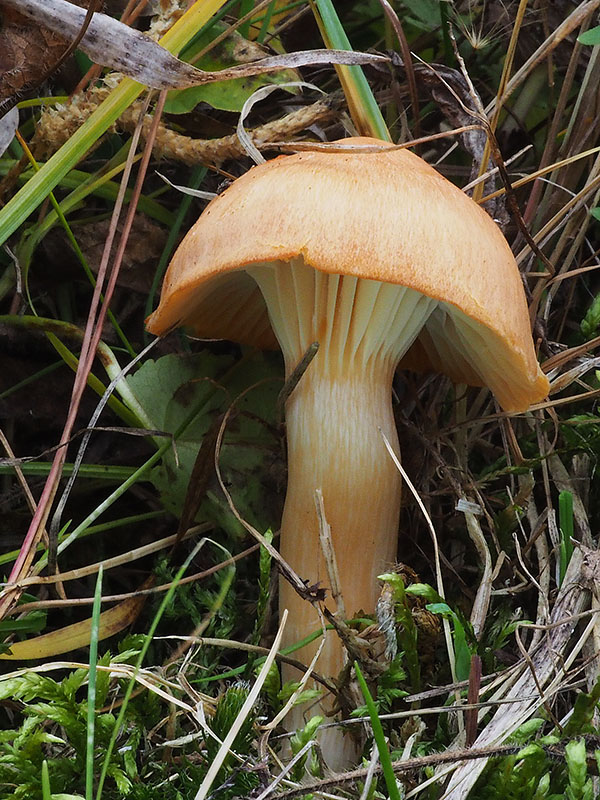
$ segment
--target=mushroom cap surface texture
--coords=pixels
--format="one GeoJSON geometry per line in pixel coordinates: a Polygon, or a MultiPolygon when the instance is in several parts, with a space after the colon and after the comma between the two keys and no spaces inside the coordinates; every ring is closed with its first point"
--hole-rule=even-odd
{"type": "Polygon", "coordinates": [[[435,370],[457,382],[490,387],[505,411],[519,411],[546,397],[549,385],[536,360],[524,290],[516,262],[499,228],[484,210],[418,156],[375,139],[356,137],[336,142],[342,150],[304,152],[279,157],[249,170],[207,206],[176,252],[165,277],[159,308],[147,319],[148,331],[160,335],[179,325],[187,325],[201,338],[223,338],[264,348],[278,348],[262,294],[244,267],[266,263],[280,263],[299,258],[319,271],[406,286],[438,301],[435,311],[399,365],[422,371],[435,370]]]}

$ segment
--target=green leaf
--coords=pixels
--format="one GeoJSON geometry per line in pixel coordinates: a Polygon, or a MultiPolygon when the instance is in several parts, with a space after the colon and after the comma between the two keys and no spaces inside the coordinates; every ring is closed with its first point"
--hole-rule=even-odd
{"type": "MultiPolygon", "coordinates": [[[[284,705],[299,686],[299,682],[292,681],[284,683],[277,696],[282,706],[284,705]]],[[[321,697],[321,692],[314,689],[307,689],[300,693],[294,702],[294,706],[313,701],[321,697]]]]}
{"type": "MultiPolygon", "coordinates": [[[[440,22],[440,0],[402,0],[402,4],[408,8],[414,16],[407,18],[423,30],[430,31],[439,26],[440,22]]],[[[447,0],[441,0],[442,3],[447,0]]]]}
{"type": "Polygon", "coordinates": [[[60,793],[56,794],[51,795],[52,800],[85,800],[84,796],[79,795],[60,793]]]}
{"type": "MultiPolygon", "coordinates": [[[[287,83],[300,80],[298,74],[290,69],[269,74],[216,82],[168,92],[164,111],[173,114],[189,113],[201,102],[207,103],[214,108],[225,111],[240,112],[247,99],[259,88],[265,85],[287,83]]],[[[235,30],[198,60],[194,62],[194,66],[207,71],[216,71],[265,56],[265,51],[257,44],[247,40],[235,30]]],[[[191,60],[208,46],[214,38],[230,28],[223,23],[215,23],[195,41],[193,47],[188,49],[184,54],[185,60],[191,60]]]]}
{"type": "Polygon", "coordinates": [[[550,789],[550,773],[546,772],[539,780],[533,800],[543,800],[543,798],[546,798],[550,789]]]}
{"type": "MultiPolygon", "coordinates": [[[[281,682],[279,669],[276,663],[273,663],[263,684],[262,690],[268,701],[272,707],[277,709],[281,706],[278,701],[278,694],[281,689],[281,682]]],[[[254,673],[258,675],[264,661],[263,660],[260,664],[254,664],[254,673]]]]}
{"type": "Polygon", "coordinates": [[[566,797],[570,800],[587,800],[592,797],[589,792],[588,785],[591,789],[591,781],[587,782],[587,757],[585,741],[581,739],[577,741],[572,741],[567,744],[565,748],[565,758],[567,765],[569,781],[569,785],[566,790],[566,797]]]}
{"type": "Polygon", "coordinates": [[[519,760],[532,756],[536,756],[545,755],[543,750],[538,743],[530,743],[521,749],[516,755],[516,759],[519,760]]]}
{"type": "Polygon", "coordinates": [[[591,209],[590,213],[595,219],[600,220],[600,207],[596,207],[592,209],[591,209]]]}
{"type": "Polygon", "coordinates": [[[577,40],[580,44],[588,45],[592,45],[592,46],[600,44],[600,25],[586,31],[579,36],[577,40]]]}
{"type": "Polygon", "coordinates": [[[598,702],[597,692],[598,682],[591,693],[580,692],[576,697],[572,713],[564,726],[563,733],[564,737],[571,737],[594,732],[593,721],[598,702]]]}
{"type": "Polygon", "coordinates": [[[456,675],[459,680],[465,680],[469,679],[472,650],[468,645],[465,627],[457,614],[444,602],[435,603],[429,604],[425,607],[431,612],[446,617],[452,621],[453,625],[453,636],[455,648],[455,661],[456,675]]]}
{"type": "MultiPolygon", "coordinates": [[[[297,755],[307,744],[315,738],[319,727],[324,720],[324,717],[318,715],[311,718],[303,728],[297,730],[295,734],[290,739],[290,746],[293,756],[297,755]]],[[[291,774],[292,781],[301,781],[303,777],[308,756],[308,751],[296,764],[291,774]]]]}
{"type": "Polygon", "coordinates": [[[588,310],[580,324],[581,331],[585,339],[588,340],[596,336],[598,329],[600,326],[600,294],[597,294],[591,304],[588,310]]]}
{"type": "Polygon", "coordinates": [[[510,738],[510,743],[521,744],[525,744],[531,740],[539,731],[544,724],[544,720],[538,717],[531,719],[519,726],[513,733],[510,738]]]}
{"type": "Polygon", "coordinates": [[[61,793],[55,794],[53,793],[51,796],[52,800],[85,800],[84,796],[78,795],[61,793]]]}
{"type": "Polygon", "coordinates": [[[438,614],[443,616],[447,616],[452,619],[456,616],[447,603],[443,602],[435,602],[433,603],[429,603],[426,607],[431,613],[438,614]]]}
{"type": "Polygon", "coordinates": [[[431,603],[443,603],[443,600],[434,588],[427,584],[419,583],[415,583],[405,588],[406,593],[426,599],[431,603]]]}
{"type": "Polygon", "coordinates": [[[310,741],[314,738],[320,725],[323,721],[324,717],[318,715],[311,718],[302,729],[298,729],[294,735],[290,738],[290,745],[293,755],[295,755],[310,741]]]}
{"type": "MultiPolygon", "coordinates": [[[[263,487],[265,454],[276,445],[271,431],[275,421],[276,398],[281,386],[280,360],[271,354],[258,353],[235,364],[232,357],[203,352],[193,356],[181,357],[173,355],[145,362],[138,372],[126,380],[150,419],[154,428],[173,435],[193,407],[200,407],[201,411],[179,440],[165,454],[160,464],[151,471],[150,478],[161,494],[164,506],[178,516],[183,506],[188,485],[200,446],[211,427],[239,396],[243,395],[230,418],[219,457],[219,464],[224,478],[242,516],[263,529],[267,529],[263,487]],[[244,394],[248,387],[260,385],[244,394]]],[[[209,491],[203,509],[211,519],[235,535],[240,530],[221,494],[209,491]]]]}

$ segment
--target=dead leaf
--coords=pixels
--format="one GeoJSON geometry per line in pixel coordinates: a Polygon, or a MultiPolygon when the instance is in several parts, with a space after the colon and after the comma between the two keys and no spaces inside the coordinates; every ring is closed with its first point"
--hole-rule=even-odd
{"type": "MultiPolygon", "coordinates": [[[[147,295],[151,286],[156,266],[166,242],[167,232],[153,222],[145,214],[137,213],[134,219],[128,239],[118,280],[118,286],[147,295]]],[[[78,242],[90,267],[95,274],[98,270],[110,222],[109,220],[102,220],[78,227],[78,242]]],[[[54,244],[64,253],[65,243],[64,236],[60,235],[54,244]]],[[[118,233],[122,231],[123,223],[118,224],[118,233]]],[[[59,252],[54,253],[59,257],[59,252]]]]}
{"type": "MultiPolygon", "coordinates": [[[[389,63],[388,57],[352,51],[330,50],[303,51],[279,56],[270,57],[216,72],[205,72],[179,60],[149,37],[104,14],[95,13],[79,46],[92,60],[125,74],[149,87],[159,89],[178,89],[223,80],[251,76],[282,69],[321,64],[342,64],[355,65],[379,62],[389,63]]],[[[65,0],[2,0],[2,6],[10,8],[70,40],[76,37],[81,31],[86,15],[84,10],[65,0]]]]}
{"type": "MultiPolygon", "coordinates": [[[[27,19],[15,11],[5,9],[4,3],[0,3],[2,7],[2,28],[0,32],[0,102],[15,95],[20,95],[35,87],[52,66],[60,59],[67,46],[65,39],[57,33],[37,26],[32,26],[27,19]]],[[[19,9],[16,3],[14,9],[19,9]]]]}
{"type": "MultiPolygon", "coordinates": [[[[92,618],[82,621],[34,638],[15,643],[10,646],[10,653],[0,654],[0,660],[35,660],[52,657],[88,646],[90,642],[92,625],[92,618]]],[[[100,621],[98,639],[104,640],[118,633],[133,622],[137,617],[146,599],[146,595],[141,595],[126,600],[112,608],[100,614],[100,621]]],[[[146,588],[148,581],[141,587],[146,588]]]]}

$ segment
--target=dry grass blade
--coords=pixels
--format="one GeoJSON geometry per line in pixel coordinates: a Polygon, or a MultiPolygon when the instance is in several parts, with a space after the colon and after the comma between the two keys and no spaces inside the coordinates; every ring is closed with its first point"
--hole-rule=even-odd
{"type": "Polygon", "coordinates": [[[600,6],[600,0],[587,0],[587,2],[580,3],[558,27],[553,31],[536,51],[532,54],[507,83],[504,93],[485,108],[488,113],[494,110],[498,102],[504,104],[514,91],[534,68],[538,64],[560,45],[571,33],[593,15],[600,6]]]}
{"type": "MultiPolygon", "coordinates": [[[[51,470],[20,552],[9,576],[9,585],[0,595],[0,619],[18,599],[20,592],[15,586],[28,572],[34,557],[36,547],[51,511],[51,507],[57,491],[61,472],[66,458],[66,445],[70,440],[85,386],[100,339],[104,321],[115,285],[127,238],[128,226],[124,230],[112,272],[105,287],[104,283],[107,273],[112,244],[116,231],[117,223],[123,203],[140,129],[133,141],[120,189],[120,195],[114,210],[111,229],[105,245],[103,258],[99,268],[81,349],[81,353],[73,387],[69,412],[52,465],[51,470]]],[[[131,225],[137,201],[130,204],[127,226],[131,225]]],[[[145,168],[141,166],[137,184],[137,197],[140,191],[145,168]]],[[[146,167],[152,147],[147,146],[146,167]]]]}
{"type": "Polygon", "coordinates": [[[321,92],[315,85],[302,81],[295,81],[286,83],[267,86],[259,89],[251,95],[245,103],[240,114],[236,132],[240,143],[244,151],[251,157],[255,164],[265,163],[265,159],[260,152],[253,139],[246,130],[244,126],[244,122],[255,104],[269,96],[273,92],[285,88],[307,88],[321,92]]]}
{"type": "Polygon", "coordinates": [[[400,20],[397,14],[391,5],[387,0],[378,0],[393,28],[401,48],[402,56],[407,77],[410,99],[413,113],[414,125],[414,139],[420,139],[419,100],[414,70],[409,45],[400,20]]]}
{"type": "Polygon", "coordinates": [[[14,108],[0,117],[0,156],[4,153],[14,138],[19,122],[19,113],[18,109],[14,108]]]}
{"type": "MultiPolygon", "coordinates": [[[[589,600],[589,590],[580,583],[583,560],[583,554],[576,550],[570,561],[565,578],[551,610],[549,623],[551,627],[533,652],[529,652],[527,661],[520,669],[520,676],[504,696],[515,698],[530,698],[499,709],[477,738],[474,747],[483,749],[498,747],[545,702],[545,698],[563,678],[577,649],[571,649],[569,660],[564,658],[566,650],[572,646],[572,637],[578,616],[585,608],[589,600]],[[541,697],[537,687],[542,687],[547,694],[541,697]]],[[[443,800],[457,800],[466,796],[485,767],[485,761],[473,765],[464,763],[456,767],[449,784],[443,795],[443,800]]],[[[559,484],[573,489],[563,465],[556,456],[551,456],[550,462],[554,478],[559,484]]],[[[578,510],[577,520],[582,536],[587,540],[589,533],[589,524],[581,503],[576,503],[578,510]]]]}
{"type": "Polygon", "coordinates": [[[480,561],[483,565],[483,572],[472,607],[470,620],[477,638],[482,633],[486,618],[488,614],[491,596],[493,579],[492,561],[488,545],[478,520],[476,516],[468,511],[463,511],[469,535],[478,552],[480,561]]]}
{"type": "MultiPolygon", "coordinates": [[[[529,0],[520,0],[519,6],[516,14],[506,57],[504,60],[502,73],[498,87],[496,101],[489,123],[490,132],[495,136],[499,118],[502,108],[502,100],[513,64],[517,42],[525,13],[529,0]]],[[[487,140],[479,170],[481,176],[487,169],[491,148],[489,139],[487,140]]],[[[477,202],[481,202],[481,198],[483,193],[483,184],[478,184],[475,188],[473,194],[473,199],[477,202]]]]}
{"type": "Polygon", "coordinates": [[[222,765],[229,752],[231,747],[247,716],[256,702],[279,648],[287,617],[287,613],[285,610],[282,615],[278,630],[269,653],[252,688],[237,717],[224,740],[204,779],[195,796],[195,800],[205,800],[222,765]]]}
{"type": "MultiPolygon", "coordinates": [[[[385,435],[380,431],[382,437],[389,454],[401,475],[404,481],[408,486],[426,520],[431,535],[434,548],[435,560],[435,568],[438,594],[444,599],[445,593],[441,569],[439,547],[436,532],[430,517],[424,504],[420,496],[403,467],[399,459],[385,435]]],[[[450,626],[448,620],[444,618],[443,621],[447,649],[453,681],[456,682],[455,663],[455,655],[451,635],[450,626]]]]}

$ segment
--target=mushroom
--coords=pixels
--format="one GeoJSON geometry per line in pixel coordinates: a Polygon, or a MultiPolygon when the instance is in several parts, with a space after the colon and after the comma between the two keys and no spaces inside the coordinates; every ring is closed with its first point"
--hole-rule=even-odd
{"type": "MultiPolygon", "coordinates": [[[[253,167],[210,203],[180,245],[167,272],[158,309],[148,318],[147,329],[158,336],[181,324],[200,337],[228,339],[265,348],[281,347],[288,377],[315,340],[320,349],[286,402],[288,484],[281,527],[280,552],[297,574],[310,583],[330,584],[321,548],[314,491],[321,490],[347,614],[374,611],[378,595],[377,575],[396,561],[400,503],[400,477],[386,449],[382,432],[398,453],[399,446],[392,408],[392,379],[398,365],[444,373],[456,382],[490,387],[505,412],[523,411],[546,396],[549,385],[536,360],[524,290],[516,262],[499,228],[479,206],[415,154],[374,139],[359,137],[342,140],[333,150],[300,152],[253,167]]],[[[280,586],[280,608],[290,610],[284,645],[295,643],[320,626],[314,610],[282,579],[280,586]]],[[[329,634],[317,668],[324,675],[336,675],[343,664],[343,648],[335,635],[329,634]]],[[[314,643],[295,654],[308,660],[317,647],[314,643]]]]}

